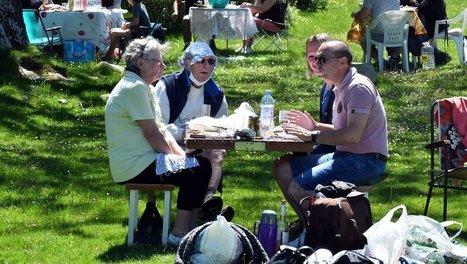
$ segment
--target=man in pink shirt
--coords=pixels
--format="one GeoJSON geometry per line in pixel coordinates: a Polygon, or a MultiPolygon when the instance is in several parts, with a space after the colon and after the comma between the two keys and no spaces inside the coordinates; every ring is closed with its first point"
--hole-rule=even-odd
{"type": "Polygon", "coordinates": [[[296,135],[303,140],[321,144],[336,145],[336,152],[326,154],[283,156],[274,162],[273,173],[276,180],[285,197],[297,213],[301,216],[299,203],[302,198],[313,194],[317,184],[327,185],[334,180],[346,181],[358,185],[366,185],[375,183],[383,180],[388,155],[387,124],[385,110],[379,93],[368,78],[358,73],[355,68],[351,67],[352,57],[349,46],[341,41],[329,41],[322,44],[318,50],[315,59],[317,71],[315,73],[326,82],[334,83],[335,100],[333,107],[333,124],[326,124],[315,121],[310,114],[295,110],[291,110],[287,117],[289,122],[282,125],[283,129],[290,134],[296,135]]]}

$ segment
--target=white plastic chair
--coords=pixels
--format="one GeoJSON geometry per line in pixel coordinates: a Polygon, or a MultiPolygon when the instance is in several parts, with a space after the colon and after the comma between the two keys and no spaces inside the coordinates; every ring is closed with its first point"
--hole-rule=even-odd
{"type": "Polygon", "coordinates": [[[378,61],[379,71],[383,71],[383,56],[385,47],[403,47],[402,57],[403,69],[405,72],[409,72],[408,53],[408,33],[410,16],[407,12],[401,11],[388,11],[376,17],[366,29],[366,62],[371,64],[371,45],[376,45],[378,52],[378,61]],[[371,38],[371,32],[379,33],[384,35],[383,43],[371,38]],[[380,27],[383,31],[382,32],[378,31],[380,27]]]}
{"type": "Polygon", "coordinates": [[[457,47],[460,64],[466,63],[467,59],[464,53],[463,44],[464,36],[466,32],[467,22],[467,8],[454,18],[442,20],[437,20],[435,23],[435,29],[434,36],[432,41],[435,48],[436,46],[436,39],[444,39],[448,40],[449,39],[454,41],[457,47]],[[444,31],[439,32],[439,27],[448,23],[448,31],[442,30],[444,31]],[[452,28],[451,25],[460,25],[460,27],[452,28]]]}

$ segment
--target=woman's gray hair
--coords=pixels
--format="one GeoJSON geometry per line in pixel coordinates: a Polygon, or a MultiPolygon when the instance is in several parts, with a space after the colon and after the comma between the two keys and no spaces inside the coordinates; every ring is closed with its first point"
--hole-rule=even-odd
{"type": "Polygon", "coordinates": [[[328,34],[324,33],[319,33],[309,37],[306,41],[305,46],[305,55],[307,68],[306,75],[307,79],[311,78],[313,74],[313,71],[309,65],[308,61],[307,52],[308,46],[312,43],[319,43],[321,44],[332,39],[328,34]]]}
{"type": "Polygon", "coordinates": [[[127,45],[125,53],[123,55],[126,65],[125,70],[133,72],[139,75],[140,71],[137,64],[138,59],[143,58],[147,58],[150,53],[155,50],[159,50],[161,53],[167,48],[167,44],[162,44],[156,39],[150,36],[144,38],[137,38],[133,40],[127,45]]]}

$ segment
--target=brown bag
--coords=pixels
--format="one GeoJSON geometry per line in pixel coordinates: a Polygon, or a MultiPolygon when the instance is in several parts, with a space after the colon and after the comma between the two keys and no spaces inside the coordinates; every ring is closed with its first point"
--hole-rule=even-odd
{"type": "Polygon", "coordinates": [[[352,22],[351,26],[347,34],[347,41],[351,42],[360,43],[361,40],[365,31],[365,25],[354,19],[352,22]]]}
{"type": "Polygon", "coordinates": [[[310,246],[316,249],[323,248],[328,249],[334,254],[342,250],[362,249],[366,243],[366,238],[363,234],[372,224],[372,218],[370,206],[368,199],[362,193],[356,192],[351,192],[347,197],[331,198],[322,198],[314,199],[314,197],[307,200],[302,200],[304,203],[308,202],[309,206],[306,214],[306,226],[307,230],[305,238],[305,245],[310,246]]]}

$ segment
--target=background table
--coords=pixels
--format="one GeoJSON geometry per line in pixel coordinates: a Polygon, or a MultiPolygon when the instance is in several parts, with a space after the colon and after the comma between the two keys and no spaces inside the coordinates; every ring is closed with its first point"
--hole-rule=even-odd
{"type": "Polygon", "coordinates": [[[204,41],[211,39],[213,35],[221,39],[242,39],[244,40],[258,32],[250,8],[242,8],[235,6],[229,5],[224,9],[217,9],[197,7],[190,7],[190,25],[192,34],[199,40],[204,41]]]}
{"type": "Polygon", "coordinates": [[[106,51],[110,42],[109,29],[113,27],[120,27],[124,21],[117,18],[121,17],[121,13],[115,13],[115,15],[109,10],[94,10],[92,11],[71,12],[57,11],[49,11],[41,12],[42,19],[46,27],[61,26],[61,32],[63,40],[84,40],[92,42],[95,45],[102,51],[106,51]]]}

